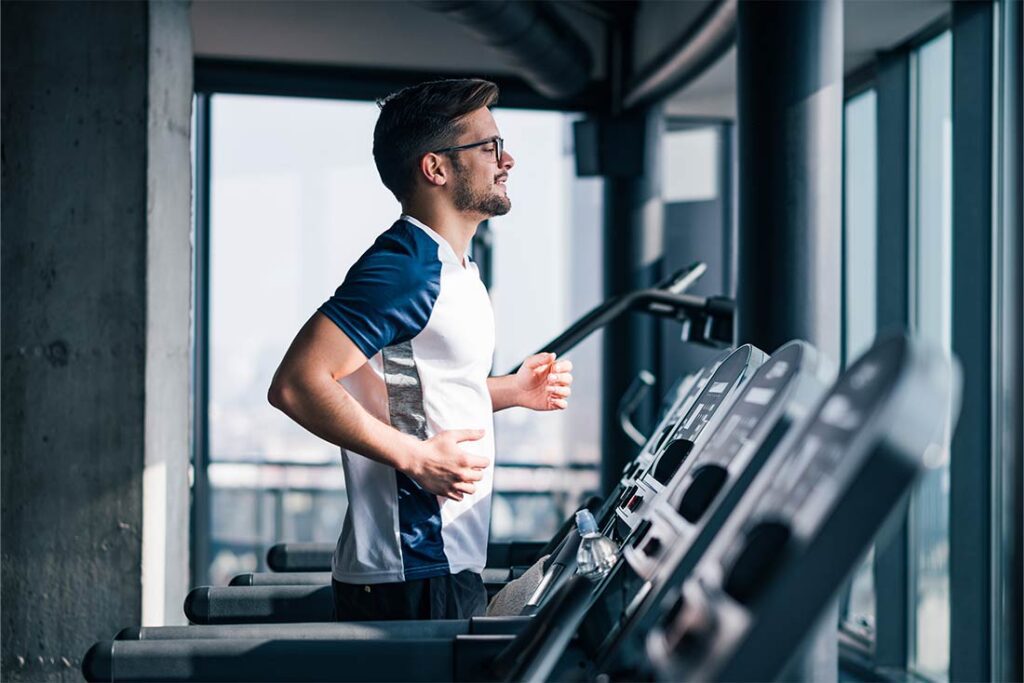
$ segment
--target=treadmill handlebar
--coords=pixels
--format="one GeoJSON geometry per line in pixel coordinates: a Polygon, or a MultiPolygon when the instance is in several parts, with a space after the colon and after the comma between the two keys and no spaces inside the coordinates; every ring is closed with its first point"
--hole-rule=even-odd
{"type": "Polygon", "coordinates": [[[707,265],[703,262],[697,261],[689,265],[678,270],[668,277],[655,284],[653,288],[665,290],[674,293],[681,293],[685,291],[702,276],[707,271],[707,265]]]}
{"type": "MultiPolygon", "coordinates": [[[[717,348],[731,346],[733,339],[733,323],[735,303],[726,297],[704,297],[685,294],[681,291],[691,285],[705,270],[704,264],[699,263],[679,272],[651,288],[638,290],[606,301],[588,312],[557,337],[536,352],[552,352],[560,356],[571,350],[594,332],[610,324],[628,312],[638,312],[683,322],[683,340],[717,348]]],[[[513,375],[520,368],[518,364],[508,372],[513,375]]]]}

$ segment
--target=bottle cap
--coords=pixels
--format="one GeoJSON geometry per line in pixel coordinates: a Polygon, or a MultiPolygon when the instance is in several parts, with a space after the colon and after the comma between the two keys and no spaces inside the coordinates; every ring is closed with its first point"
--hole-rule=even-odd
{"type": "Polygon", "coordinates": [[[575,519],[578,530],[581,537],[591,534],[598,533],[597,523],[592,513],[588,510],[584,509],[576,512],[575,519]]]}

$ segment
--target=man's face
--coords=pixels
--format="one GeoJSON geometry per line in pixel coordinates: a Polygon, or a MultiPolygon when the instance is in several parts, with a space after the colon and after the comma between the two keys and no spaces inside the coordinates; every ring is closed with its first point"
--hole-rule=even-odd
{"type": "MultiPolygon", "coordinates": [[[[503,152],[500,162],[496,157],[495,144],[491,143],[448,154],[455,175],[451,187],[453,203],[457,209],[463,212],[478,214],[484,218],[503,215],[509,212],[512,204],[507,194],[506,180],[515,161],[508,152],[503,152]]],[[[501,135],[489,109],[481,108],[465,116],[463,122],[464,130],[455,145],[469,144],[501,135]]]]}

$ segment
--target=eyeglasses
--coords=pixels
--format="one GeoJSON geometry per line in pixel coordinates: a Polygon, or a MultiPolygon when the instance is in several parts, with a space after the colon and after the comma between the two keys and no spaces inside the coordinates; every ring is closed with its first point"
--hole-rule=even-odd
{"type": "Polygon", "coordinates": [[[495,161],[500,166],[503,153],[503,138],[495,136],[491,138],[477,142],[435,150],[434,153],[438,154],[461,151],[490,144],[494,144],[495,161]]]}

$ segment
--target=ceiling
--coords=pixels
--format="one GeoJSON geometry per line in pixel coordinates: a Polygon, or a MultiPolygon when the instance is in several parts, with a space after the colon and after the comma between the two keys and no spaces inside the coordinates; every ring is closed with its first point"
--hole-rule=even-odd
{"type": "MultiPolygon", "coordinates": [[[[429,73],[501,76],[516,73],[499,51],[481,43],[463,27],[447,17],[405,0],[380,1],[354,0],[198,0],[190,6],[196,56],[295,63],[412,70],[429,73]]],[[[895,2],[872,0],[844,0],[844,68],[847,74],[868,63],[877,52],[892,49],[941,18],[949,10],[949,0],[922,0],[895,2]]],[[[696,21],[711,2],[707,0],[664,2],[644,1],[637,7],[634,63],[643,68],[665,50],[696,21]]],[[[730,118],[735,117],[735,49],[731,50],[710,68],[667,101],[666,108],[670,114],[730,118]]],[[[602,78],[605,37],[604,23],[611,15],[601,3],[567,0],[554,3],[557,11],[576,29],[595,55],[592,78],[602,78]]]]}

